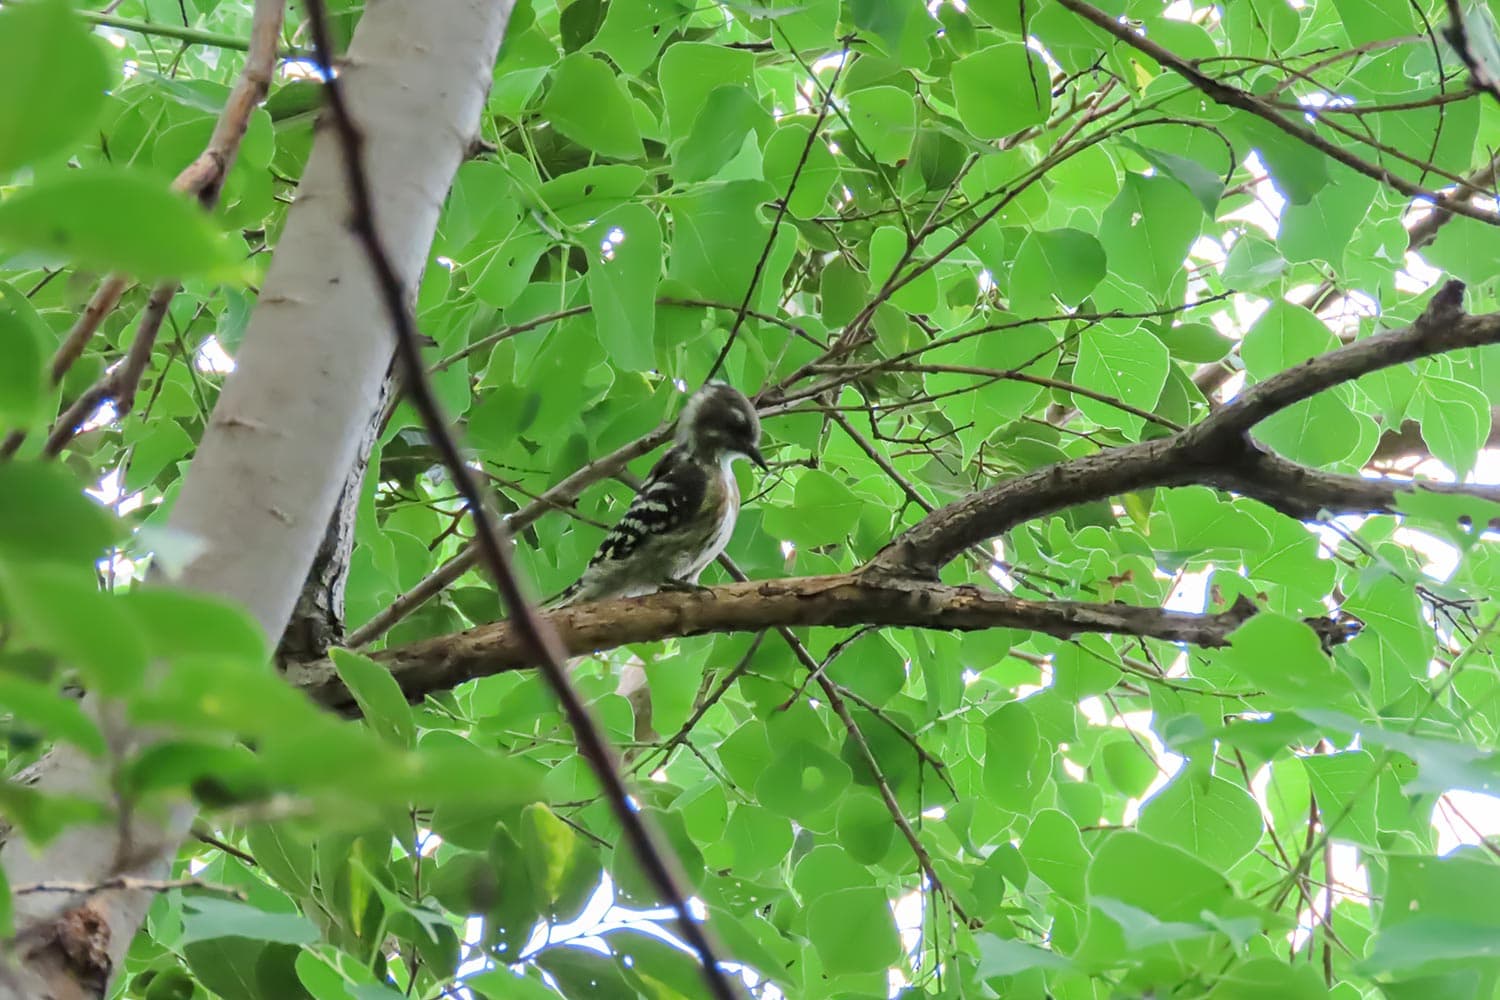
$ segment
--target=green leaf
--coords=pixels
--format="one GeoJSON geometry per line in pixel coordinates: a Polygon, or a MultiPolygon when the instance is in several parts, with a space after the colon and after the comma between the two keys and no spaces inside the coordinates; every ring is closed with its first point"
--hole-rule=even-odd
{"type": "Polygon", "coordinates": [[[1158,333],[1158,338],[1163,342],[1174,359],[1199,364],[1206,364],[1221,360],[1229,354],[1235,342],[1205,323],[1186,323],[1170,327],[1158,333]]]}
{"type": "Polygon", "coordinates": [[[973,52],[953,64],[951,76],[959,118],[975,137],[982,139],[999,139],[1045,121],[1051,111],[1051,85],[1045,65],[1039,56],[1020,43],[1003,43],[973,52]]]}
{"type": "Polygon", "coordinates": [[[1163,944],[1176,944],[1206,937],[1213,933],[1213,928],[1205,922],[1181,920],[1164,921],[1141,909],[1107,897],[1095,896],[1090,899],[1090,907],[1114,921],[1122,930],[1126,946],[1132,951],[1139,951],[1163,944]]]}
{"type": "Polygon", "coordinates": [[[1196,160],[1143,146],[1125,137],[1124,144],[1149,162],[1166,176],[1173,178],[1189,190],[1202,206],[1204,213],[1211,219],[1215,216],[1219,201],[1223,194],[1224,186],[1221,178],[1196,160]]]}
{"type": "Polygon", "coordinates": [[[1243,788],[1221,777],[1213,776],[1204,777],[1189,769],[1185,769],[1143,805],[1137,826],[1140,831],[1164,843],[1182,847],[1204,862],[1222,871],[1227,871],[1254,849],[1261,839],[1263,828],[1259,805],[1243,788]]]}
{"type": "Polygon", "coordinates": [[[1420,415],[1422,437],[1434,456],[1450,468],[1458,480],[1465,480],[1473,469],[1478,455],[1489,437],[1491,426],[1491,405],[1484,393],[1469,384],[1450,378],[1428,377],[1421,382],[1420,415]]]}
{"type": "Polygon", "coordinates": [[[728,85],[717,88],[710,94],[693,125],[691,132],[675,153],[676,175],[680,181],[702,181],[712,176],[738,153],[752,131],[767,136],[773,127],[773,119],[745,86],[728,85]]]}
{"type": "MultiPolygon", "coordinates": [[[[521,978],[507,969],[498,968],[465,978],[464,983],[466,989],[489,1000],[555,1000],[557,994],[541,982],[521,978]]],[[[612,5],[610,10],[615,10],[627,5],[612,5]]]]}
{"type": "Polygon", "coordinates": [[[0,672],[0,707],[13,715],[12,727],[29,729],[34,727],[47,736],[70,742],[96,757],[102,757],[107,749],[97,724],[80,706],[77,700],[57,692],[54,686],[0,672]]]}
{"type": "Polygon", "coordinates": [[[1366,975],[1380,975],[1421,968],[1429,963],[1458,961],[1471,963],[1487,959],[1500,959],[1500,928],[1493,923],[1473,924],[1454,920],[1419,916],[1393,927],[1381,930],[1370,943],[1368,956],[1359,963],[1359,971],[1366,975]]]}
{"type": "Polygon", "coordinates": [[[540,110],[561,134],[595,152],[615,159],[638,159],[645,154],[631,101],[606,63],[585,53],[575,52],[561,60],[553,69],[551,86],[540,110]]]}
{"type": "Polygon", "coordinates": [[[520,822],[520,842],[530,869],[530,884],[536,893],[538,908],[555,920],[575,915],[598,886],[600,867],[594,849],[546,806],[539,803],[525,807],[520,822]]]}
{"type": "Polygon", "coordinates": [[[1318,260],[1326,261],[1336,267],[1342,266],[1346,249],[1356,229],[1367,215],[1379,189],[1378,182],[1342,169],[1337,175],[1337,181],[1322,188],[1305,204],[1294,203],[1286,206],[1281,215],[1278,245],[1284,257],[1294,263],[1318,260]]]}
{"type": "Polygon", "coordinates": [[[1105,251],[1094,236],[1076,229],[1059,229],[1048,231],[1032,231],[1022,243],[1012,269],[1009,288],[1012,307],[1024,315],[1054,315],[1058,311],[1053,301],[1054,297],[1067,307],[1076,307],[1098,284],[1106,274],[1105,251]]]}
{"type": "Polygon", "coordinates": [[[1460,789],[1493,794],[1500,790],[1500,754],[1467,743],[1431,736],[1420,736],[1387,728],[1375,723],[1360,721],[1340,712],[1319,708],[1303,708],[1296,714],[1322,727],[1353,735],[1357,733],[1364,744],[1398,752],[1411,758],[1417,765],[1416,774],[1403,785],[1403,791],[1412,794],[1460,789]]]}
{"type": "Polygon", "coordinates": [[[1164,295],[1181,270],[1188,251],[1200,233],[1203,215],[1197,202],[1187,188],[1170,178],[1129,174],[1119,195],[1105,211],[1100,228],[1100,239],[1106,249],[1111,272],[1155,295],[1164,295]]]}
{"type": "Polygon", "coordinates": [[[1026,702],[1016,701],[1002,706],[986,718],[984,728],[986,749],[983,770],[983,784],[986,795],[995,805],[1013,812],[1023,813],[1029,810],[1051,768],[1052,746],[1042,741],[1035,718],[1026,702]]]}
{"type": "Polygon", "coordinates": [[[829,194],[839,177],[838,162],[823,139],[815,139],[809,147],[810,126],[794,121],[783,125],[772,134],[763,151],[763,168],[765,181],[784,196],[790,191],[787,201],[788,212],[793,218],[808,219],[823,213],[829,194]],[[800,175],[796,170],[800,161],[802,165],[800,175]],[[792,187],[792,177],[796,175],[796,185],[792,187]]]}
{"type": "Polygon", "coordinates": [[[1105,771],[1111,782],[1124,793],[1132,797],[1141,797],[1158,776],[1158,764],[1133,740],[1116,740],[1105,745],[1101,751],[1101,758],[1105,771]]]}
{"type": "Polygon", "coordinates": [[[892,164],[904,161],[910,154],[916,131],[917,113],[912,95],[907,90],[891,86],[879,86],[855,91],[848,95],[848,115],[855,132],[867,146],[872,157],[879,162],[892,164]]]}
{"type": "Polygon", "coordinates": [[[15,634],[23,643],[59,657],[66,666],[80,670],[90,686],[108,694],[123,694],[133,689],[143,678],[147,664],[147,648],[139,630],[120,604],[98,590],[92,578],[58,567],[33,564],[0,566],[0,586],[15,634]]]}
{"type": "Polygon", "coordinates": [[[488,250],[480,252],[471,265],[478,272],[473,284],[473,293],[483,302],[497,308],[511,307],[529,285],[538,260],[553,245],[549,238],[536,233],[511,234],[507,233],[507,237],[488,250]]]}
{"type": "Polygon", "coordinates": [[[299,912],[271,913],[239,901],[201,896],[193,896],[183,899],[183,932],[179,943],[184,946],[216,938],[232,937],[297,945],[310,944],[321,937],[317,927],[299,912]]]}
{"type": "Polygon", "coordinates": [[[1233,896],[1231,887],[1223,876],[1189,853],[1132,831],[1121,831],[1109,835],[1096,851],[1088,873],[1088,891],[1091,898],[1115,899],[1164,921],[1196,921],[1203,910],[1216,911],[1233,896]]]}
{"type": "MultiPolygon", "coordinates": [[[[7,428],[29,428],[39,415],[47,383],[44,367],[47,344],[51,339],[48,331],[25,296],[8,283],[0,281],[0,430],[7,428]]],[[[5,12],[0,10],[0,21],[5,12]]]]}
{"type": "Polygon", "coordinates": [[[997,29],[1014,33],[1021,33],[1023,27],[1022,14],[1026,9],[1021,0],[976,0],[968,5],[969,10],[997,29]]]}
{"type": "Polygon", "coordinates": [[[1333,0],[1340,21],[1352,44],[1357,46],[1420,33],[1423,28],[1415,21],[1413,9],[1407,4],[1398,0],[1333,0]]]}
{"type": "Polygon", "coordinates": [[[265,942],[236,937],[226,937],[193,943],[184,947],[183,953],[189,967],[200,982],[223,1000],[266,1000],[259,987],[257,964],[268,949],[265,942]]]}
{"type": "Polygon", "coordinates": [[[613,958],[588,949],[565,945],[545,948],[531,960],[552,977],[565,996],[630,997],[637,994],[631,989],[613,958]]]}
{"type": "Polygon", "coordinates": [[[657,67],[669,136],[673,141],[688,135],[712,92],[721,86],[738,85],[754,93],[754,53],[707,43],[691,41],[678,41],[666,48],[657,67]]]}
{"type": "Polygon", "coordinates": [[[671,38],[677,27],[688,16],[689,10],[677,0],[643,0],[637,3],[607,4],[603,22],[587,48],[605,53],[625,73],[636,77],[653,64],[663,44],[671,38]]]}
{"type": "Polygon", "coordinates": [[[875,864],[884,858],[889,851],[896,832],[885,804],[874,794],[866,792],[847,792],[840,801],[836,819],[838,842],[853,859],[863,864],[875,864]]]}
{"type": "Polygon", "coordinates": [[[121,535],[120,525],[108,510],[86,496],[72,476],[57,465],[35,461],[12,461],[0,463],[0,559],[44,560],[61,562],[86,563],[103,555],[106,548],[121,535]]]}
{"type": "Polygon", "coordinates": [[[900,951],[900,942],[886,893],[876,888],[850,888],[823,895],[812,901],[807,910],[808,935],[826,971],[833,975],[882,971],[897,959],[900,951]]]}
{"type": "Polygon", "coordinates": [[[746,877],[754,876],[784,861],[793,843],[793,833],[790,821],[768,810],[751,805],[742,804],[736,806],[727,823],[724,839],[730,851],[736,871],[746,877]]]}
{"type": "Polygon", "coordinates": [[[695,955],[642,929],[623,928],[610,934],[608,940],[628,977],[637,984],[639,995],[674,1000],[699,996],[703,991],[703,975],[695,955]]]}
{"type": "Polygon", "coordinates": [[[1270,544],[1270,534],[1256,518],[1232,502],[1223,500],[1206,486],[1188,486],[1161,492],[1151,516],[1149,537],[1157,550],[1189,557],[1204,558],[1217,551],[1260,552],[1270,544]]]}
{"type": "Polygon", "coordinates": [[[150,486],[170,464],[189,457],[195,446],[194,440],[177,420],[156,420],[136,440],[122,484],[126,492],[138,492],[150,486]]]}
{"type": "Polygon", "coordinates": [[[1252,234],[1245,234],[1236,239],[1226,259],[1223,274],[1223,281],[1227,287],[1240,291],[1257,291],[1279,280],[1286,273],[1288,265],[1273,243],[1252,234]]]}
{"type": "Polygon", "coordinates": [[[147,280],[196,277],[227,281],[237,280],[243,272],[234,250],[208,217],[191,199],[172,191],[164,180],[149,173],[119,168],[85,167],[47,180],[17,193],[0,204],[0,246],[41,252],[55,259],[98,270],[119,270],[147,280]]]}
{"type": "Polygon", "coordinates": [[[12,95],[0,108],[0,179],[17,168],[63,148],[91,127],[102,109],[110,82],[106,59],[83,21],[74,15],[65,0],[39,0],[22,4],[7,4],[0,12],[0,93],[12,95]]]}
{"type": "Polygon", "coordinates": [[[1066,958],[1053,951],[1036,947],[1017,940],[1002,939],[991,933],[982,933],[976,936],[979,958],[976,974],[979,978],[986,979],[999,976],[1011,976],[1033,969],[1071,970],[1073,964],[1066,958]]]}
{"type": "Polygon", "coordinates": [[[638,204],[626,205],[604,214],[588,232],[589,246],[605,246],[591,262],[586,279],[600,342],[617,365],[626,370],[649,370],[655,363],[656,296],[660,279],[662,243],[657,217],[648,208],[638,204]]]}
{"type": "MultiPolygon", "coordinates": [[[[881,287],[900,269],[909,273],[911,269],[903,265],[903,258],[907,255],[908,246],[905,234],[895,226],[882,226],[875,231],[870,240],[869,249],[870,260],[869,281],[872,286],[881,287]]],[[[918,312],[929,312],[936,308],[939,291],[936,272],[929,270],[912,279],[906,281],[891,296],[892,303],[906,310],[918,312]]]]}
{"type": "Polygon", "coordinates": [[[345,649],[335,648],[328,652],[340,677],[354,697],[367,724],[394,746],[409,748],[415,745],[416,733],[410,706],[389,669],[363,655],[345,649]]]}
{"type": "Polygon", "coordinates": [[[765,515],[764,528],[774,536],[807,547],[826,545],[844,541],[859,519],[867,502],[855,494],[842,482],[824,471],[815,469],[806,471],[797,481],[794,506],[771,508],[765,515]]]}
{"type": "Polygon", "coordinates": [[[306,841],[290,823],[258,823],[248,826],[245,832],[246,843],[258,866],[289,894],[306,895],[311,893],[315,876],[315,862],[312,844],[306,841]]]}
{"type": "MultiPolygon", "coordinates": [[[[757,210],[768,189],[762,182],[738,181],[703,189],[670,199],[673,234],[668,277],[686,284],[702,296],[715,301],[737,304],[742,301],[763,248],[769,227],[757,210]]],[[[760,287],[779,287],[780,274],[765,273],[760,287]]]]}
{"type": "Polygon", "coordinates": [[[1336,394],[1326,393],[1280,410],[1258,424],[1253,433],[1255,438],[1282,456],[1305,465],[1319,467],[1331,465],[1350,457],[1363,439],[1364,429],[1370,422],[1369,418],[1353,411],[1349,405],[1336,394]]]}
{"type": "Polygon", "coordinates": [[[269,654],[265,637],[259,626],[244,609],[221,599],[164,585],[130,590],[119,598],[122,607],[138,625],[152,657],[168,660],[184,657],[223,657],[259,667],[267,662],[269,654]]]}
{"type": "Polygon", "coordinates": [[[1270,305],[1245,335],[1241,347],[1241,356],[1250,375],[1257,380],[1262,380],[1281,371],[1338,348],[1339,341],[1317,316],[1305,307],[1277,299],[1270,305]]]}
{"type": "MultiPolygon", "coordinates": [[[[1073,376],[1078,384],[1139,410],[1150,412],[1155,408],[1166,381],[1170,359],[1167,348],[1144,328],[1123,329],[1105,321],[1084,332],[1080,338],[1078,359],[1073,376]]],[[[1145,424],[1145,419],[1102,400],[1075,393],[1073,399],[1080,411],[1100,426],[1118,428],[1131,438],[1138,438],[1145,424]]]]}
{"type": "Polygon", "coordinates": [[[1374,779],[1380,769],[1372,756],[1365,750],[1353,750],[1335,754],[1311,754],[1302,757],[1320,811],[1320,821],[1331,837],[1352,841],[1373,848],[1379,848],[1376,808],[1377,783],[1374,779]]]}
{"type": "Polygon", "coordinates": [[[756,797],[765,807],[803,823],[827,809],[829,804],[839,800],[850,783],[851,771],[839,758],[806,740],[798,740],[788,746],[779,748],[775,759],[762,775],[755,788],[756,797]]]}
{"type": "Polygon", "coordinates": [[[1487,223],[1462,216],[1452,216],[1438,232],[1431,244],[1418,252],[1434,266],[1442,269],[1451,276],[1473,283],[1481,283],[1492,277],[1500,268],[1500,229],[1487,223]]]}
{"type": "Polygon", "coordinates": [[[1064,813],[1055,809],[1043,809],[1034,816],[1020,847],[1021,853],[1031,871],[1063,898],[1081,906],[1086,895],[1086,877],[1091,858],[1082,841],[1078,826],[1064,813]]]}

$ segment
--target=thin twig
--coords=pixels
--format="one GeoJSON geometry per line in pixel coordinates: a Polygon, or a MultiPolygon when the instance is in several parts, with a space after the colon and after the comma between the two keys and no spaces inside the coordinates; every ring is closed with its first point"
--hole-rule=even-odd
{"type": "Polygon", "coordinates": [[[184,889],[196,889],[223,895],[242,901],[248,898],[239,888],[206,882],[195,878],[160,880],[144,879],[128,876],[117,876],[94,883],[55,881],[33,883],[16,886],[13,893],[17,896],[44,893],[75,894],[84,897],[112,891],[128,891],[162,892],[184,889]]]}
{"type": "MultiPolygon", "coordinates": [[[[1375,180],[1408,197],[1437,201],[1442,197],[1439,193],[1408,181],[1383,167],[1369,162],[1319,135],[1314,131],[1287,118],[1258,96],[1205,74],[1188,61],[1083,0],[1057,0],[1061,5],[1167,68],[1171,69],[1217,103],[1242,110],[1261,118],[1291,136],[1358,173],[1375,180]]],[[[1453,202],[1448,206],[1451,211],[1490,225],[1500,225],[1500,215],[1474,207],[1464,202],[1453,202]]]]}
{"type": "Polygon", "coordinates": [[[850,60],[846,58],[840,60],[825,92],[825,96],[790,179],[785,194],[780,200],[761,253],[753,269],[733,323],[718,354],[705,377],[705,381],[712,380],[726,359],[742,327],[770,255],[774,247],[780,226],[787,213],[791,198],[828,115],[835,102],[834,91],[844,68],[850,60]]]}

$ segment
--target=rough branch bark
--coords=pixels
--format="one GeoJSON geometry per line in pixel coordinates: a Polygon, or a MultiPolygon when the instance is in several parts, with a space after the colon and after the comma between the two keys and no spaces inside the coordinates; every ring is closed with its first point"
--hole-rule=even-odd
{"type": "MultiPolygon", "coordinates": [[[[282,632],[357,450],[392,355],[383,314],[359,246],[346,230],[348,207],[336,144],[319,135],[232,376],[224,389],[174,508],[171,526],[197,537],[204,547],[180,583],[245,605],[273,642],[282,632]]],[[[384,237],[397,250],[396,269],[414,287],[430,247],[440,208],[480,115],[511,4],[476,0],[387,0],[372,6],[359,23],[342,75],[354,109],[363,122],[384,237]]],[[[69,1000],[107,996],[109,981],[151,901],[149,892],[122,890],[94,893],[81,903],[76,896],[36,895],[17,899],[18,975],[0,982],[0,998],[69,1000]]],[[[114,878],[161,879],[190,827],[193,811],[184,804],[159,823],[71,830],[37,854],[13,838],[0,858],[13,883],[102,883],[114,878]]],[[[64,749],[51,757],[36,787],[47,792],[77,791],[100,797],[108,782],[100,763],[64,749]]]]}
{"type": "MultiPolygon", "coordinates": [[[[548,615],[569,655],[676,637],[787,626],[911,626],[966,631],[1006,627],[1065,637],[1092,632],[1128,634],[1211,647],[1225,646],[1229,634],[1256,612],[1246,601],[1220,613],[1203,615],[1127,605],[1028,601],[968,586],[954,587],[914,580],[876,579],[857,573],[747,582],[690,593],[674,592],[574,606],[548,615]]],[[[471,679],[536,665],[536,654],[510,622],[500,622],[372,654],[388,667],[408,698],[413,701],[471,679]]],[[[355,711],[352,698],[327,660],[290,667],[287,679],[321,703],[347,714],[355,711]]]]}
{"type": "MultiPolygon", "coordinates": [[[[888,545],[869,564],[873,571],[935,579],[939,569],[969,546],[1000,535],[1026,521],[1080,504],[1146,488],[1205,484],[1260,500],[1290,516],[1308,520],[1324,509],[1334,514],[1392,511],[1396,493],[1411,486],[1397,480],[1375,480],[1308,469],[1264,452],[1249,439],[1249,430],[1266,417],[1329,388],[1377,370],[1448,351],[1500,342],[1500,314],[1469,316],[1461,312],[1462,282],[1449,282],[1434,295],[1422,316],[1412,325],[1359,340],[1259,382],[1198,423],[1176,434],[1046,467],[970,495],[931,514],[888,545]]],[[[1423,484],[1424,488],[1500,499],[1500,488],[1423,484]]]]}

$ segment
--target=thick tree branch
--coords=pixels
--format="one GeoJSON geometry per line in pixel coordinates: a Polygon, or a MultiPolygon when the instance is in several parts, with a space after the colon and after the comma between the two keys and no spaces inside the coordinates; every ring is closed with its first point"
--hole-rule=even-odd
{"type": "MultiPolygon", "coordinates": [[[[1395,495],[1412,484],[1396,480],[1372,480],[1308,469],[1262,451],[1249,438],[1248,431],[1268,416],[1334,386],[1381,369],[1452,350],[1500,342],[1500,314],[1471,317],[1461,312],[1462,283],[1451,281],[1434,295],[1422,316],[1410,326],[1362,339],[1257,383],[1195,425],[1173,435],[1059,463],[974,493],[929,515],[891,543],[872,560],[869,569],[882,574],[936,578],[937,571],[970,545],[998,536],[1024,522],[1078,505],[1141,489],[1201,484],[1229,490],[1261,501],[1290,516],[1309,520],[1325,510],[1334,515],[1393,511],[1395,495]]],[[[1500,499],[1500,488],[1424,483],[1424,488],[1500,499]]]]}
{"type": "MultiPolygon", "coordinates": [[[[966,631],[1006,627],[1066,637],[1084,633],[1126,634],[1210,647],[1225,646],[1228,635],[1256,611],[1247,601],[1218,614],[1195,614],[1119,604],[1028,601],[980,589],[909,580],[886,580],[855,573],[737,583],[702,592],[665,592],[645,597],[584,604],[552,612],[548,617],[569,656],[676,637],[786,627],[877,625],[966,631]]],[[[408,698],[414,701],[472,679],[537,665],[536,652],[512,622],[499,622],[371,654],[388,667],[408,698]]],[[[320,703],[348,714],[358,711],[330,662],[291,665],[286,677],[320,703]]]]}

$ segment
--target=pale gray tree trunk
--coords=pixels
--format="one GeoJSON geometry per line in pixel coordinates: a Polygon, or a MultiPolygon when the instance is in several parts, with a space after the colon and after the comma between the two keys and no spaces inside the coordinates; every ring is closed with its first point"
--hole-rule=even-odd
{"type": "MultiPolygon", "coordinates": [[[[281,637],[373,414],[392,355],[392,336],[363,253],[347,227],[348,207],[336,137],[327,129],[319,134],[238,358],[186,477],[170,521],[173,528],[197,537],[204,547],[177,583],[246,605],[273,645],[281,637]]],[[[477,129],[512,0],[370,0],[341,71],[348,101],[364,136],[363,159],[371,179],[381,236],[405,284],[414,288],[426,260],[445,195],[477,129]]],[[[75,1000],[104,997],[151,900],[144,891],[105,891],[82,896],[39,894],[17,897],[17,948],[0,969],[0,1000],[75,1000]]],[[[90,886],[120,876],[163,878],[195,815],[186,802],[165,817],[141,818],[127,825],[74,829],[36,853],[12,836],[0,856],[13,887],[56,881],[90,886]]],[[[80,792],[104,798],[107,775],[99,763],[63,747],[32,774],[35,786],[47,793],[80,792]]],[[[107,728],[127,743],[143,735],[107,728]]]]}

